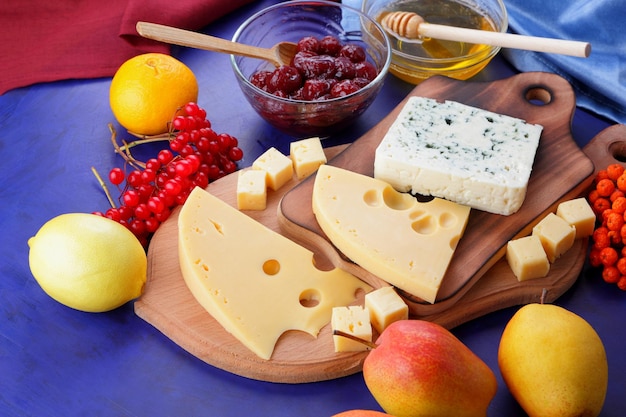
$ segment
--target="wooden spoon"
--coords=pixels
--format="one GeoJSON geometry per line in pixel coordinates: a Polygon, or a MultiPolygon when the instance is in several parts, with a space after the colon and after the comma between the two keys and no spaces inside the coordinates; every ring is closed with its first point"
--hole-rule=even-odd
{"type": "Polygon", "coordinates": [[[569,55],[580,57],[588,57],[591,51],[590,43],[539,37],[526,36],[499,32],[463,28],[426,23],[423,18],[416,13],[410,12],[396,11],[385,15],[381,22],[383,27],[391,34],[405,41],[421,42],[421,38],[429,38],[503,47],[569,55]]]}
{"type": "Polygon", "coordinates": [[[297,44],[289,42],[281,42],[276,44],[271,48],[262,48],[230,41],[221,38],[158,24],[145,22],[137,22],[136,27],[137,32],[143,37],[159,41],[181,46],[250,57],[266,60],[278,67],[282,65],[289,65],[296,52],[297,44]]]}

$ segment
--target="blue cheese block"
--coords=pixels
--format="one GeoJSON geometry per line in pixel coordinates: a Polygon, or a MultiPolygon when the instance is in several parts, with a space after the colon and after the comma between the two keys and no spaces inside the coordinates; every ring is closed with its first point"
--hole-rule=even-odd
{"type": "Polygon", "coordinates": [[[375,154],[374,176],[393,186],[398,191],[435,196],[492,213],[507,215],[517,212],[524,200],[536,152],[543,127],[512,117],[487,111],[452,101],[439,102],[433,99],[411,96],[377,148],[375,154]]]}

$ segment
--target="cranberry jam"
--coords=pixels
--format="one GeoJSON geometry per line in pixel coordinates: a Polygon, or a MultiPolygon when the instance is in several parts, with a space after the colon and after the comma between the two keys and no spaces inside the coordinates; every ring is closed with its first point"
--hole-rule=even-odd
{"type": "Polygon", "coordinates": [[[309,101],[321,101],[345,96],[354,93],[368,84],[377,76],[377,68],[367,60],[364,48],[354,44],[343,44],[335,36],[326,36],[320,39],[312,36],[307,36],[298,41],[297,52],[289,66],[282,66],[272,71],[263,70],[255,72],[250,79],[251,83],[261,89],[278,97],[309,101]]]}

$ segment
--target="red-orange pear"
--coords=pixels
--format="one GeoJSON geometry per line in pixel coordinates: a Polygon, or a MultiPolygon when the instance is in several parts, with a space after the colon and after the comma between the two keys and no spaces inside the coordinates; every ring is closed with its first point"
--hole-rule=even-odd
{"type": "Polygon", "coordinates": [[[448,330],[438,324],[421,320],[402,320],[394,323],[384,330],[376,342],[378,346],[369,353],[364,362],[363,373],[366,384],[373,396],[386,412],[397,417],[485,417],[489,405],[497,392],[497,380],[492,370],[475,354],[448,330]]]}

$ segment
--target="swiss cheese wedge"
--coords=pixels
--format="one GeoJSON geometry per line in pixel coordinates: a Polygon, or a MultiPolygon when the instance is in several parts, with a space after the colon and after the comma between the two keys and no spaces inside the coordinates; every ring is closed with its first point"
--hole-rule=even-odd
{"type": "Polygon", "coordinates": [[[287,330],[301,330],[315,337],[323,326],[330,322],[333,307],[347,305],[354,301],[358,289],[368,291],[372,288],[347,272],[340,269],[321,271],[314,266],[313,253],[270,229],[204,190],[195,187],[182,208],[178,219],[179,237],[179,255],[181,272],[188,287],[195,298],[223,327],[243,344],[261,358],[270,359],[278,338],[287,330]]]}
{"type": "Polygon", "coordinates": [[[333,244],[345,255],[358,265],[389,283],[430,303],[434,303],[441,283],[457,245],[464,232],[470,212],[469,207],[437,198],[427,202],[420,202],[409,194],[397,192],[386,182],[329,165],[321,165],[315,180],[312,199],[314,213],[321,228],[333,244]]]}

